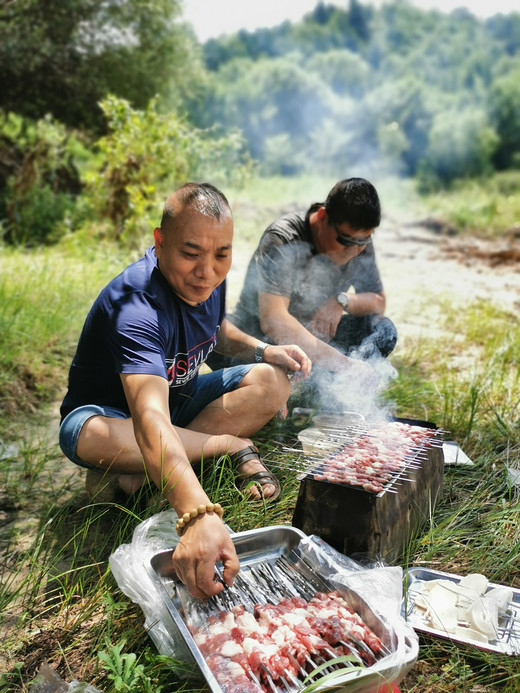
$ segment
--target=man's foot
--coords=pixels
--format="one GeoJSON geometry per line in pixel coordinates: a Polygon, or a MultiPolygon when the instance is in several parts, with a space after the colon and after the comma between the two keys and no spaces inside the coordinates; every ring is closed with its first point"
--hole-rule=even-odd
{"type": "Polygon", "coordinates": [[[86,474],[86,479],[85,486],[87,494],[90,500],[97,503],[112,503],[121,498],[122,494],[118,479],[119,475],[105,470],[89,468],[86,474]]]}
{"type": "Polygon", "coordinates": [[[120,474],[101,469],[91,468],[87,470],[86,479],[86,490],[87,494],[92,501],[99,503],[107,503],[120,502],[133,495],[142,487],[145,480],[145,474],[120,474]]]}
{"type": "Polygon", "coordinates": [[[244,492],[254,500],[265,500],[274,501],[280,496],[281,490],[280,484],[278,480],[265,466],[262,461],[258,449],[252,445],[244,449],[229,455],[232,466],[237,475],[236,485],[239,490],[244,492]]]}

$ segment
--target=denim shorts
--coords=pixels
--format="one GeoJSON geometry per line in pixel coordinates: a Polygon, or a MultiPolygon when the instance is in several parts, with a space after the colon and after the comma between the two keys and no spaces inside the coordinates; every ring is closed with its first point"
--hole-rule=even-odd
{"type": "MultiPolygon", "coordinates": [[[[244,377],[255,364],[244,364],[207,373],[198,376],[195,387],[188,397],[179,397],[179,401],[170,413],[172,424],[181,427],[187,426],[206,406],[226,393],[237,389],[244,377]]],[[[69,413],[62,421],[59,433],[59,442],[61,449],[67,458],[78,465],[85,468],[91,468],[91,465],[84,463],[76,454],[77,442],[84,423],[90,418],[98,415],[115,418],[131,418],[129,413],[115,408],[91,404],[78,407],[69,413]]]]}

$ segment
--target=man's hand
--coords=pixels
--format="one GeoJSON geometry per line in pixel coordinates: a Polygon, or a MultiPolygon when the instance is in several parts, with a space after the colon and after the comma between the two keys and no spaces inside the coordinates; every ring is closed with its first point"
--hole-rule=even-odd
{"type": "Polygon", "coordinates": [[[336,334],[337,328],[343,313],[342,307],[334,296],[328,298],[314,314],[308,326],[308,330],[316,337],[328,343],[336,334]]]}
{"type": "Polygon", "coordinates": [[[226,584],[231,587],[239,570],[239,563],[234,546],[229,533],[219,516],[213,513],[205,513],[190,521],[186,526],[172,557],[172,562],[177,575],[185,585],[192,596],[200,598],[206,598],[217,594],[224,589],[222,583],[214,580],[216,563],[221,562],[224,567],[223,576],[226,584]]]}
{"type": "Polygon", "coordinates": [[[296,345],[268,345],[264,352],[264,362],[276,365],[289,372],[299,372],[305,378],[309,376],[312,368],[312,365],[310,360],[302,349],[296,345]]]}

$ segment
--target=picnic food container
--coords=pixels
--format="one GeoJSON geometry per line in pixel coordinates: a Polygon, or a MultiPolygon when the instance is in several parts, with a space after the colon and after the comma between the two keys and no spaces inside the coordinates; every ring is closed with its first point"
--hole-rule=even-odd
{"type": "MultiPolygon", "coordinates": [[[[454,615],[441,601],[434,602],[431,591],[426,591],[432,584],[445,583],[460,586],[469,577],[420,567],[411,567],[406,572],[404,582],[404,596],[402,614],[416,631],[429,634],[433,636],[471,645],[481,649],[512,656],[520,654],[520,590],[493,583],[487,583],[481,597],[471,597],[471,601],[457,619],[457,624],[454,629],[451,622],[454,615]],[[475,630],[470,621],[475,614],[475,607],[478,607],[479,619],[486,614],[487,607],[483,604],[487,597],[494,601],[494,594],[501,600],[503,595],[506,599],[495,612],[496,622],[492,625],[487,637],[483,636],[481,630],[475,630]],[[418,608],[419,599],[429,611],[433,611],[434,619],[425,617],[425,608],[418,608]]],[[[467,598],[463,590],[463,598],[467,598]]]]}

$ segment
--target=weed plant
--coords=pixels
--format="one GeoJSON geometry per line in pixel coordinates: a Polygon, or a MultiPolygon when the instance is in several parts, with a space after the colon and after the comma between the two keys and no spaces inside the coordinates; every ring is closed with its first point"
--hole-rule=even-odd
{"type": "MultiPolygon", "coordinates": [[[[44,390],[39,406],[62,390],[65,376],[48,378],[50,372],[66,371],[85,313],[99,289],[126,261],[114,248],[80,247],[71,239],[59,248],[28,252],[8,251],[2,258],[0,315],[1,405],[0,439],[16,441],[16,446],[0,446],[0,641],[0,692],[28,691],[41,664],[46,661],[65,680],[87,681],[104,692],[202,692],[204,684],[188,666],[159,654],[145,630],[143,613],[120,590],[109,569],[108,558],[119,545],[129,542],[137,525],[154,513],[142,496],[123,503],[98,503],[88,500],[83,488],[83,472],[66,461],[46,427],[29,430],[27,412],[16,399],[16,385],[25,366],[30,363],[36,387],[44,390]]],[[[402,557],[402,566],[424,566],[458,574],[481,572],[492,581],[520,588],[520,490],[511,482],[510,469],[520,468],[520,385],[519,381],[520,325],[517,317],[480,302],[459,313],[443,304],[443,313],[454,339],[419,338],[400,344],[393,360],[400,374],[384,394],[385,400],[392,401],[400,416],[432,421],[447,431],[473,461],[475,466],[446,466],[444,492],[428,523],[411,540],[402,557]]],[[[520,690],[519,659],[421,635],[419,660],[401,684],[402,693],[471,693],[512,692],[520,690]]],[[[210,497],[226,506],[226,520],[234,531],[279,524],[291,524],[299,487],[293,467],[298,426],[292,419],[272,422],[254,437],[264,457],[275,461],[284,492],[276,504],[250,504],[235,489],[231,471],[225,460],[217,467],[202,460],[201,477],[210,497]]],[[[238,225],[246,229],[249,217],[242,212],[238,225]]],[[[321,199],[323,193],[316,187],[311,199],[321,199]]],[[[246,209],[246,200],[238,197],[236,203],[246,209]]]]}
{"type": "Polygon", "coordinates": [[[32,405],[47,402],[57,393],[57,377],[63,384],[67,369],[65,365],[69,360],[87,311],[102,286],[121,269],[125,260],[117,246],[86,246],[70,239],[58,248],[47,248],[23,251],[7,247],[2,248],[0,276],[0,409],[12,416],[17,412],[32,405]]]}

